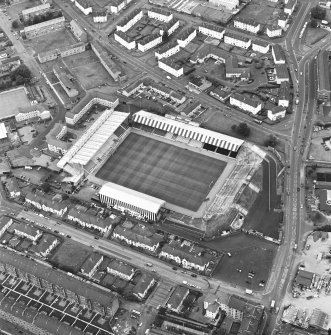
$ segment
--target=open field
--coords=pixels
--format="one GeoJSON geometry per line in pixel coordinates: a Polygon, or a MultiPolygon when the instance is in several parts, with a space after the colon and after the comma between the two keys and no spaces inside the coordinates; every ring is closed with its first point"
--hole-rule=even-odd
{"type": "Polygon", "coordinates": [[[79,66],[71,69],[72,71],[77,77],[80,83],[86,90],[94,88],[106,83],[112,80],[110,76],[99,61],[95,61],[97,62],[90,63],[86,65],[79,66]]]}
{"type": "Polygon", "coordinates": [[[99,178],[109,181],[164,200],[172,204],[194,211],[198,209],[210,190],[210,184],[218,179],[227,164],[220,160],[213,158],[153,139],[145,137],[139,134],[131,133],[124,141],[110,158],[106,162],[96,175],[99,178]]]}
{"type": "Polygon", "coordinates": [[[50,262],[55,265],[65,270],[65,271],[78,272],[86,258],[91,254],[91,250],[82,244],[68,240],[60,246],[54,255],[50,258],[50,262]]]}
{"type": "Polygon", "coordinates": [[[1,109],[0,118],[4,118],[9,117],[9,116],[18,114],[18,108],[21,107],[27,107],[31,105],[23,87],[22,87],[8,91],[0,93],[0,101],[1,109]]]}
{"type": "Polygon", "coordinates": [[[259,23],[263,24],[267,23],[269,19],[271,19],[277,3],[269,2],[267,2],[263,0],[252,0],[240,13],[240,17],[243,17],[252,19],[258,22],[259,23]]]}
{"type": "Polygon", "coordinates": [[[52,50],[73,44],[77,42],[71,32],[66,29],[61,29],[45,35],[29,40],[27,43],[29,45],[34,49],[36,53],[52,50]]]}

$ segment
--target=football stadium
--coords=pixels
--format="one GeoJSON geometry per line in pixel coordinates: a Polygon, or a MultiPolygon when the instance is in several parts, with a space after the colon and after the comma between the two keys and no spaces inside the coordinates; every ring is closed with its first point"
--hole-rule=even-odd
{"type": "Polygon", "coordinates": [[[242,188],[242,184],[252,173],[261,160],[251,156],[251,150],[243,140],[202,128],[197,123],[170,116],[161,116],[141,110],[133,114],[107,109],[59,161],[57,166],[70,174],[67,181],[75,183],[89,177],[102,186],[99,192],[100,202],[145,220],[156,221],[164,211],[192,218],[208,218],[227,211],[230,205],[242,188]]]}

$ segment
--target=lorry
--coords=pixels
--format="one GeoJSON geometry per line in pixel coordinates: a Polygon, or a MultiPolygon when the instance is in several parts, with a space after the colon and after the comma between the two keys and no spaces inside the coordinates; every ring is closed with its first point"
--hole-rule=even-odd
{"type": "Polygon", "coordinates": [[[275,300],[272,300],[270,306],[270,308],[274,308],[275,306],[275,300]]]}
{"type": "Polygon", "coordinates": [[[251,289],[247,289],[246,288],[245,293],[249,295],[253,295],[253,291],[251,289]]]}
{"type": "Polygon", "coordinates": [[[299,103],[299,99],[297,97],[295,100],[295,104],[298,105],[299,103]]]}

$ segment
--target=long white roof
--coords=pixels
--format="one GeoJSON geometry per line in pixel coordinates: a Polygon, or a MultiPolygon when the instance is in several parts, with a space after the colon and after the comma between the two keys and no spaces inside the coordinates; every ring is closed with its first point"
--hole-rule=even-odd
{"type": "Polygon", "coordinates": [[[0,139],[8,138],[7,137],[7,131],[4,123],[0,123],[0,139]]]}
{"type": "Polygon", "coordinates": [[[157,214],[163,205],[164,207],[165,201],[148,195],[128,188],[122,186],[111,182],[108,182],[102,186],[99,192],[99,194],[131,205],[153,213],[157,214]]]}
{"type": "Polygon", "coordinates": [[[146,125],[179,135],[184,137],[189,138],[205,143],[209,144],[226,149],[232,151],[237,152],[244,141],[236,138],[212,131],[207,129],[201,128],[198,125],[190,123],[186,123],[169,118],[164,117],[141,110],[133,115],[133,121],[139,123],[146,125]]]}
{"type": "Polygon", "coordinates": [[[62,169],[66,163],[78,163],[82,165],[86,165],[93,157],[97,152],[107,141],[111,137],[115,131],[124,121],[129,115],[129,113],[120,112],[112,110],[106,110],[99,118],[84,134],[67,152],[56,165],[62,169]]]}

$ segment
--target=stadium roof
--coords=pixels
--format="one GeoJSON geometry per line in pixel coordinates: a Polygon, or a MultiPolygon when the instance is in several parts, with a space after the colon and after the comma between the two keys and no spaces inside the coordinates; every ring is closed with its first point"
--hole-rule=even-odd
{"type": "Polygon", "coordinates": [[[86,165],[93,157],[102,146],[107,142],[114,132],[125,120],[128,117],[129,113],[125,113],[112,110],[106,110],[99,118],[85,133],[68,151],[62,158],[58,163],[58,167],[63,168],[66,163],[78,163],[82,165],[86,165]]]}
{"type": "Polygon", "coordinates": [[[162,206],[165,204],[165,201],[148,195],[128,188],[122,186],[114,183],[108,182],[102,186],[99,192],[99,195],[103,195],[110,198],[115,199],[147,211],[157,214],[162,206]]]}
{"type": "Polygon", "coordinates": [[[179,135],[179,136],[188,137],[192,139],[236,152],[245,141],[229,136],[199,127],[195,125],[188,123],[181,122],[173,119],[167,118],[157,115],[141,110],[133,115],[133,121],[139,123],[140,123],[179,135]]]}
{"type": "Polygon", "coordinates": [[[317,62],[318,82],[318,88],[320,91],[323,90],[330,92],[331,89],[330,80],[329,57],[329,52],[326,50],[322,50],[318,53],[317,58],[317,62]]]}

